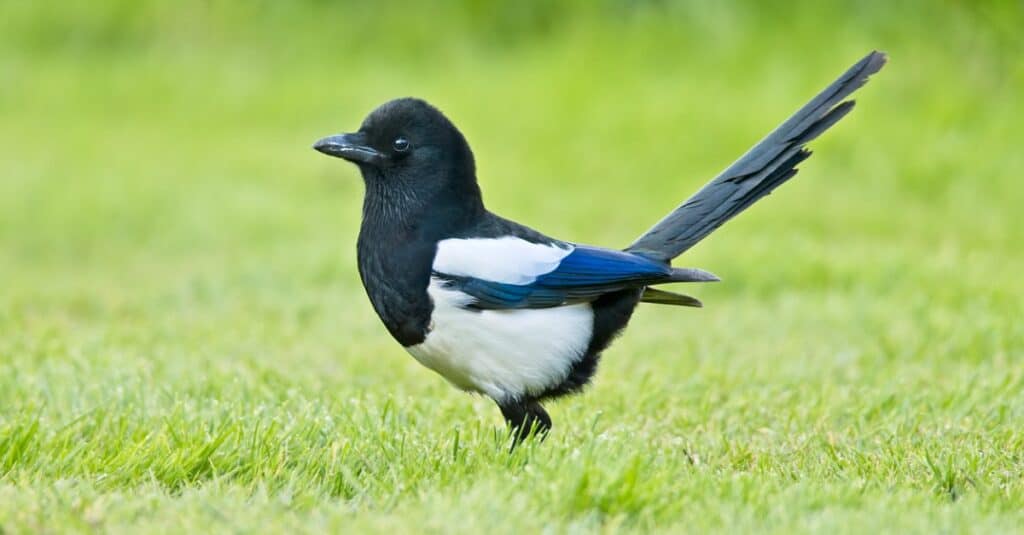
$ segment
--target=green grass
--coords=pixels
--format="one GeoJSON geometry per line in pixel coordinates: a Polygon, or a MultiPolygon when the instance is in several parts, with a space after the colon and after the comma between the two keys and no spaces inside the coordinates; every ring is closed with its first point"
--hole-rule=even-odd
{"type": "Polygon", "coordinates": [[[1024,18],[1019,4],[904,3],[686,4],[637,8],[579,2],[552,11],[531,3],[498,9],[468,0],[434,9],[320,3],[122,2],[5,3],[0,13],[0,533],[81,531],[140,532],[248,531],[533,532],[610,531],[1011,532],[1024,525],[1024,219],[1024,52],[1017,29],[1024,18]],[[374,317],[356,276],[354,250],[362,187],[354,169],[310,151],[313,139],[355,127],[370,108],[391,97],[417,94],[438,104],[462,127],[476,150],[485,197],[492,209],[566,239],[604,245],[627,244],[872,47],[889,51],[892,63],[860,93],[856,111],[820,141],[800,176],[678,261],[722,275],[721,284],[688,289],[707,303],[703,310],[645,307],[605,357],[592,389],[550,407],[556,425],[549,440],[506,454],[501,417],[489,401],[457,392],[401,351],[374,317]]]}

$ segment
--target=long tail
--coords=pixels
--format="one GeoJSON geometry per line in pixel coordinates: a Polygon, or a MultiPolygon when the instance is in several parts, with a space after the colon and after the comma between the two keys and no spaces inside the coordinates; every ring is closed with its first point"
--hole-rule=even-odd
{"type": "Polygon", "coordinates": [[[811,154],[804,146],[845,116],[855,106],[853,101],[840,102],[867,82],[868,77],[881,69],[887,60],[885,53],[874,51],[861,60],[719,175],[635,241],[626,250],[654,258],[670,260],[690,248],[731,218],[796,174],[796,166],[811,154]]]}

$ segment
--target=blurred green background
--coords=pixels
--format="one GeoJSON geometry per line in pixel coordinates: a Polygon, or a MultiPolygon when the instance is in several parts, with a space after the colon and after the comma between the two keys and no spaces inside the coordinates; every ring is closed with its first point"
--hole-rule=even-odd
{"type": "Polygon", "coordinates": [[[468,0],[426,6],[392,2],[69,1],[0,3],[0,530],[269,529],[509,530],[724,529],[734,530],[1017,529],[1022,525],[1024,273],[1024,59],[1021,2],[843,2],[531,1],[501,4],[468,0]],[[555,432],[544,445],[505,455],[499,415],[489,402],[456,392],[407,356],[378,324],[357,280],[354,252],[363,186],[354,168],[310,150],[315,138],[355,128],[370,109],[395,96],[421,96],[446,111],[474,146],[485,199],[492,210],[570,241],[625,246],[872,48],[890,53],[890,64],[857,94],[858,109],[820,140],[799,176],[676,262],[715,271],[724,283],[687,289],[707,303],[703,311],[643,307],[625,336],[606,355],[594,389],[554,406],[555,432]]]}

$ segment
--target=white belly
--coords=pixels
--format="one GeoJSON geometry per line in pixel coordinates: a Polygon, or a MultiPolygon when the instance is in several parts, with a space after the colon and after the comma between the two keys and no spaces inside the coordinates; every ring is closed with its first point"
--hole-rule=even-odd
{"type": "Polygon", "coordinates": [[[457,387],[485,394],[499,401],[525,395],[537,395],[561,383],[568,375],[573,364],[582,358],[589,344],[593,327],[593,310],[587,303],[542,309],[496,310],[466,310],[460,306],[472,301],[471,297],[458,291],[445,288],[433,278],[427,291],[434,303],[429,334],[423,342],[406,349],[422,364],[440,374],[457,387]]]}

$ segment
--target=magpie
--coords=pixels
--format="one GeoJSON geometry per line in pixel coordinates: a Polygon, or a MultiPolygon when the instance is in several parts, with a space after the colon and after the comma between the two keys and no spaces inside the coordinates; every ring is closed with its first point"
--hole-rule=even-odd
{"type": "Polygon", "coordinates": [[[417,98],[391,100],[372,111],[356,132],[325,137],[314,144],[315,150],[357,164],[365,185],[361,225],[357,242],[358,271],[370,302],[390,334],[419,362],[462,390],[482,394],[495,400],[512,432],[513,446],[532,434],[546,436],[552,422],[541,403],[585,388],[595,372],[601,354],[626,325],[639,303],[701,307],[699,299],[654,287],[665,283],[718,281],[713,274],[698,269],[674,267],[670,263],[728,220],[796,174],[798,165],[811,154],[804,146],[849,113],[855,101],[843,101],[885,65],[886,55],[876,51],[867,55],[715,178],[624,249],[603,248],[559,240],[486,210],[477,180],[473,154],[464,136],[438,109],[417,98]]]}

